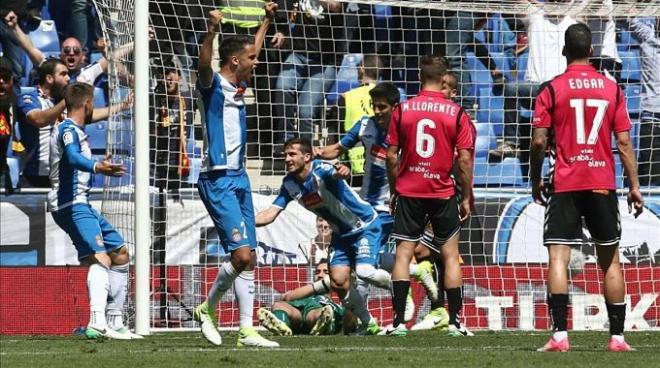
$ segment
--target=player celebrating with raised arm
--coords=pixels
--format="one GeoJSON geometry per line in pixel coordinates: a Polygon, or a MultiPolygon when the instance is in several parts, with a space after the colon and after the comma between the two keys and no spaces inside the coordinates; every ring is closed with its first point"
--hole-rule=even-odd
{"type": "Polygon", "coordinates": [[[114,176],[122,176],[126,170],[120,165],[111,163],[108,156],[103,162],[92,159],[91,150],[84,129],[85,125],[91,122],[94,106],[94,87],[80,82],[65,87],[64,97],[68,118],[57,125],[51,137],[50,150],[50,178],[52,189],[48,196],[48,207],[57,225],[68,234],[77,250],[80,262],[89,265],[87,278],[90,306],[90,320],[84,334],[91,339],[102,337],[117,339],[143,338],[131,332],[123,325],[122,315],[127,292],[129,254],[122,237],[103,216],[91,207],[88,201],[89,182],[92,173],[114,176]]]}
{"type": "Polygon", "coordinates": [[[582,244],[582,216],[595,243],[599,264],[604,274],[604,292],[609,320],[610,337],[609,351],[629,351],[633,349],[624,341],[623,334],[626,308],[624,300],[625,288],[618,248],[621,232],[615,181],[614,159],[611,147],[612,132],[616,135],[617,145],[629,183],[628,204],[637,217],[643,210],[643,200],[639,188],[635,156],[629,136],[631,125],[623,92],[617,84],[598,72],[590,63],[592,34],[585,24],[575,24],[566,29],[563,53],[568,63],[567,70],[543,86],[536,100],[533,122],[533,138],[531,150],[531,176],[534,200],[539,204],[546,205],[543,240],[549,254],[548,289],[548,305],[553,321],[553,336],[539,351],[568,351],[570,347],[567,335],[567,320],[568,289],[567,270],[572,246],[582,244]],[[550,152],[549,186],[545,186],[541,179],[541,172],[550,129],[554,138],[550,152]]]}
{"type": "Polygon", "coordinates": [[[264,226],[273,222],[290,201],[296,200],[305,208],[322,217],[333,227],[333,234],[331,244],[330,271],[331,287],[340,298],[343,305],[360,319],[362,331],[370,328],[374,324],[361,296],[351,285],[351,268],[355,266],[356,276],[371,284],[381,288],[389,288],[390,276],[388,272],[374,267],[377,261],[382,229],[377,213],[367,202],[363,201],[344,180],[350,173],[350,169],[340,165],[336,167],[326,162],[313,159],[311,143],[307,139],[294,138],[287,141],[284,146],[286,168],[288,173],[284,178],[279,194],[271,206],[256,215],[256,226],[264,226]]]}
{"type": "Polygon", "coordinates": [[[220,73],[215,73],[211,67],[213,39],[223,16],[219,11],[211,11],[207,35],[200,49],[198,89],[201,95],[199,99],[205,145],[203,161],[198,183],[199,194],[216,227],[225,251],[231,254],[230,261],[222,264],[205,302],[194,309],[194,317],[201,325],[202,333],[208,341],[215,345],[220,345],[222,340],[217,328],[217,318],[216,307],[223,294],[233,285],[239,309],[240,323],[238,346],[279,347],[278,343],[263,338],[252,326],[255,282],[256,240],[253,203],[249,180],[244,167],[245,144],[247,140],[245,104],[243,98],[243,92],[258,62],[258,57],[266,33],[277,8],[275,3],[270,2],[265,5],[266,15],[254,39],[246,36],[227,37],[222,40],[219,47],[220,73]]]}
{"type": "Polygon", "coordinates": [[[436,242],[443,245],[441,250],[444,263],[444,278],[450,317],[449,334],[455,336],[468,335],[469,331],[460,325],[459,314],[462,304],[462,277],[459,260],[458,236],[462,221],[469,217],[472,192],[472,176],[473,154],[476,132],[468,114],[458,105],[444,97],[442,77],[447,73],[447,60],[440,56],[426,56],[421,60],[420,75],[422,90],[420,95],[400,104],[393,114],[386,141],[389,146],[387,152],[388,175],[395,219],[392,237],[397,240],[396,260],[392,275],[393,303],[395,318],[392,326],[387,327],[385,334],[393,336],[405,336],[408,331],[404,324],[405,299],[410,286],[408,266],[413,256],[415,247],[422,237],[426,225],[430,222],[436,242]],[[458,161],[462,190],[462,198],[459,206],[455,191],[455,184],[451,176],[455,152],[458,152],[458,161]]]}

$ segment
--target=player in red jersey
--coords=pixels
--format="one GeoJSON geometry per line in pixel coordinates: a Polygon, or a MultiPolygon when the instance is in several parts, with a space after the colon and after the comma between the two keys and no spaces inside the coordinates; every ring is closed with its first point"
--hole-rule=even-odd
{"type": "Polygon", "coordinates": [[[565,72],[543,86],[536,100],[533,123],[533,139],[531,151],[531,175],[534,201],[545,206],[544,245],[548,248],[549,258],[548,285],[548,303],[553,321],[553,337],[538,351],[568,351],[569,345],[566,329],[566,316],[568,300],[567,270],[572,246],[582,244],[582,216],[596,246],[599,264],[604,274],[604,294],[609,317],[610,335],[609,351],[628,351],[632,349],[623,339],[626,306],[624,302],[625,289],[618,248],[621,232],[615,181],[614,159],[611,147],[612,132],[616,135],[618,150],[629,182],[628,205],[637,217],[643,211],[643,199],[640,192],[635,157],[629,135],[631,125],[623,92],[615,82],[600,74],[589,63],[592,35],[585,24],[575,24],[566,29],[563,55],[567,58],[568,66],[565,72]],[[549,182],[547,186],[541,181],[541,171],[549,136],[553,137],[551,141],[549,182]]]}
{"type": "Polygon", "coordinates": [[[421,60],[420,73],[422,90],[418,96],[400,104],[393,114],[386,140],[388,145],[387,162],[391,193],[396,196],[394,216],[395,220],[392,236],[397,241],[396,260],[392,275],[393,299],[395,318],[392,326],[388,327],[385,334],[399,336],[407,334],[407,330],[403,322],[406,296],[410,287],[408,266],[413,256],[415,247],[422,237],[426,223],[431,223],[436,243],[443,244],[441,254],[445,267],[444,278],[450,317],[450,335],[468,335],[468,331],[460,326],[458,315],[462,306],[462,277],[459,260],[458,245],[458,235],[461,221],[469,217],[472,192],[472,157],[476,132],[469,116],[461,107],[444,96],[442,78],[447,72],[447,60],[442,56],[426,56],[421,60]],[[459,206],[455,191],[455,184],[451,176],[455,150],[459,155],[458,162],[463,196],[459,206]]]}

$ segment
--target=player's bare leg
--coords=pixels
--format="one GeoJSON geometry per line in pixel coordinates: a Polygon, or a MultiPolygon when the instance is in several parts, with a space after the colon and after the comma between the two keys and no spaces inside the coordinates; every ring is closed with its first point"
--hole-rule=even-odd
{"type": "Polygon", "coordinates": [[[567,324],[568,286],[568,276],[567,271],[570,258],[571,248],[566,245],[548,245],[549,260],[548,271],[548,293],[547,300],[553,323],[553,335],[549,341],[537,351],[546,352],[564,352],[568,351],[570,347],[567,332],[567,324]]]}
{"type": "Polygon", "coordinates": [[[618,246],[597,246],[598,263],[605,276],[604,279],[604,294],[609,320],[609,330],[611,335],[608,347],[610,351],[629,351],[634,350],[625,342],[623,334],[625,322],[626,307],[625,302],[625,285],[622,270],[620,264],[618,246]]]}
{"type": "Polygon", "coordinates": [[[447,296],[449,315],[449,336],[472,336],[473,334],[460,324],[460,314],[462,307],[462,272],[460,262],[460,256],[458,248],[459,244],[459,237],[457,233],[443,245],[441,249],[442,260],[444,267],[444,285],[447,296]]]}
{"type": "Polygon", "coordinates": [[[370,322],[371,317],[362,298],[355,288],[351,286],[350,275],[351,271],[351,267],[347,265],[331,265],[330,269],[331,287],[332,289],[339,297],[343,306],[357,316],[363,326],[368,326],[370,322]]]}

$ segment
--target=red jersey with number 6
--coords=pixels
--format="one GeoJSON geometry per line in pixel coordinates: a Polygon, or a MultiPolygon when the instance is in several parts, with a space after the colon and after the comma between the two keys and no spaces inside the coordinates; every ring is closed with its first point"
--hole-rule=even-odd
{"type": "Polygon", "coordinates": [[[400,104],[400,108],[394,110],[385,143],[400,147],[399,169],[396,181],[396,189],[399,194],[407,197],[424,198],[449,198],[455,194],[454,182],[451,175],[456,150],[463,149],[474,150],[476,131],[468,114],[457,104],[445,98],[442,93],[424,90],[417,96],[400,104]]]}
{"type": "Polygon", "coordinates": [[[554,147],[551,146],[549,180],[555,192],[563,192],[602,189],[616,189],[614,159],[612,148],[612,132],[630,131],[631,125],[624,94],[615,82],[600,74],[591,65],[570,65],[564,73],[556,77],[542,88],[536,100],[533,122],[535,128],[552,128],[554,139],[554,147]]]}

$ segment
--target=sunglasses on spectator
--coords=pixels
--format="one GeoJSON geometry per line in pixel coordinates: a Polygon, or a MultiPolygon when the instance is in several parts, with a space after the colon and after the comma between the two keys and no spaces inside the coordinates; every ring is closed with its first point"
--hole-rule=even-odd
{"type": "Polygon", "coordinates": [[[77,47],[67,47],[69,46],[65,47],[61,50],[65,53],[63,54],[68,54],[72,52],[76,55],[78,55],[82,52],[81,48],[77,47]]]}

